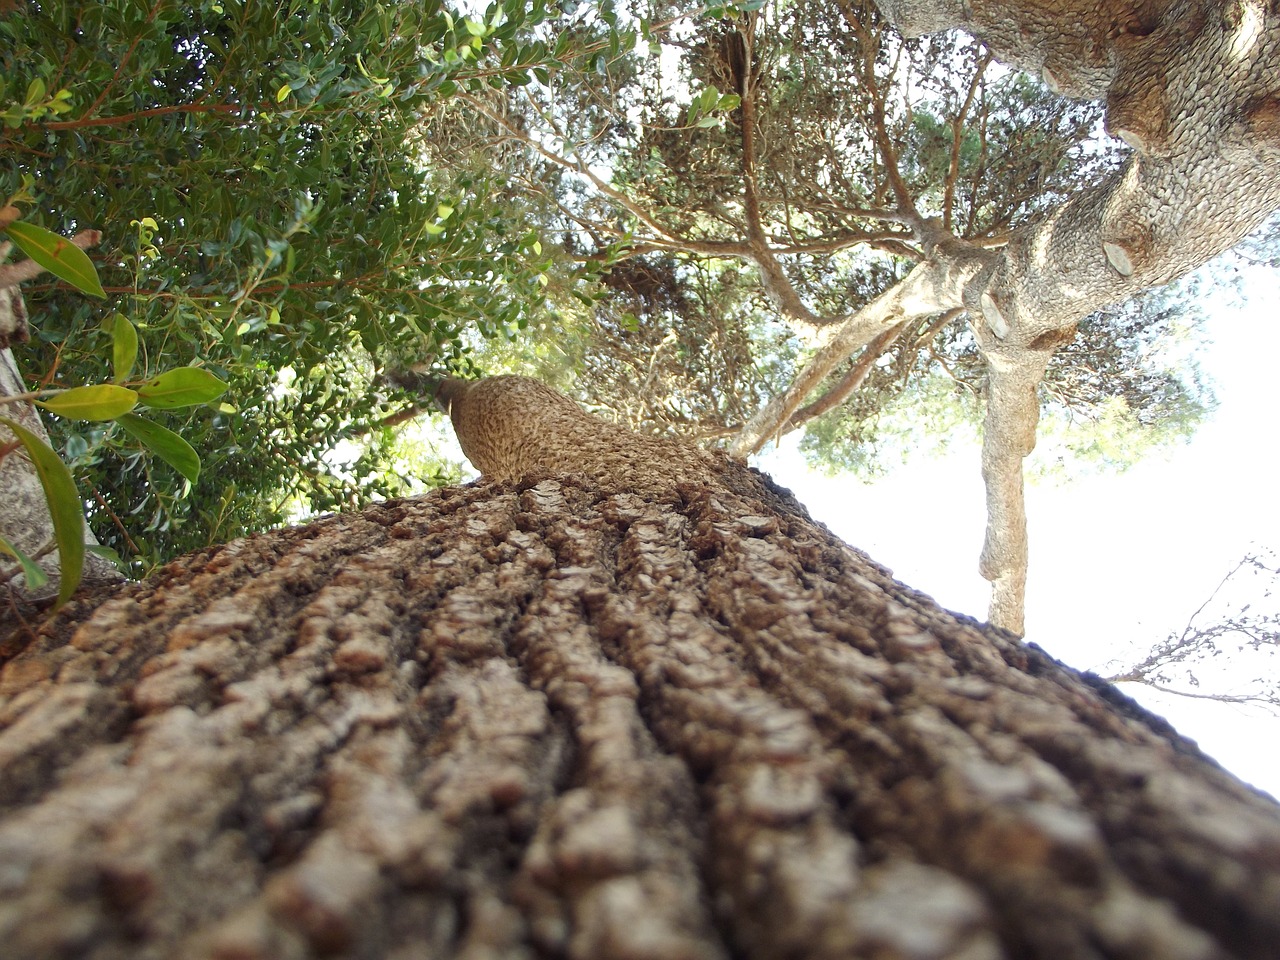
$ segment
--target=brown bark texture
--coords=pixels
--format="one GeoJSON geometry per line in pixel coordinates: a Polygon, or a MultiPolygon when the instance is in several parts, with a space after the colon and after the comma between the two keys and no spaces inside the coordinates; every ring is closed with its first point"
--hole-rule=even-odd
{"type": "Polygon", "coordinates": [[[1080,675],[1009,635],[946,612],[813,522],[787,492],[727,459],[635,493],[584,473],[476,483],[235,542],[177,560],[147,580],[81,596],[50,620],[13,607],[0,624],[0,955],[25,958],[654,958],[902,958],[1089,958],[1273,958],[1280,938],[1280,807],[1229,776],[1168,726],[1093,677],[1080,675]]]}

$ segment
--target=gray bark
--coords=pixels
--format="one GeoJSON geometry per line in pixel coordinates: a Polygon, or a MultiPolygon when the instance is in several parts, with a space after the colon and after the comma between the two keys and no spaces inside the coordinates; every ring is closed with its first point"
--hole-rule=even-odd
{"type": "Polygon", "coordinates": [[[817,526],[789,496],[736,464],[690,454],[693,476],[659,481],[634,494],[601,457],[579,461],[600,476],[546,476],[446,490],[210,549],[172,563],[149,579],[74,600],[50,621],[10,611],[0,627],[0,941],[13,956],[107,958],[709,958],[1272,958],[1280,933],[1280,809],[1215,766],[1168,726],[1094,678],[1079,675],[1005,633],[947,613],[817,526]]]}

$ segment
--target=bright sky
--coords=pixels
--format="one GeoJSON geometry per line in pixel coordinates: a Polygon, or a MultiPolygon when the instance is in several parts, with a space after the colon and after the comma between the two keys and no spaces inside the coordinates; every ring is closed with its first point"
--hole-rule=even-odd
{"type": "MultiPolygon", "coordinates": [[[[1215,382],[1219,409],[1188,445],[1163,458],[1152,458],[1119,475],[1102,475],[1059,485],[1047,483],[1027,489],[1031,555],[1027,604],[1027,638],[1070,665],[1106,674],[1109,661],[1137,662],[1173,629],[1180,629],[1252,544],[1280,547],[1275,414],[1280,348],[1280,274],[1259,272],[1246,277],[1245,308],[1216,310],[1210,321],[1211,347],[1201,362],[1215,382]]],[[[759,463],[837,534],[892,568],[897,578],[930,594],[945,607],[985,620],[989,585],[976,573],[985,520],[978,447],[954,447],[945,459],[913,462],[871,485],[849,477],[828,478],[807,470],[785,443],[783,453],[768,452],[759,463]]],[[[1136,684],[1122,687],[1241,778],[1280,798],[1280,718],[1259,707],[1222,704],[1167,695],[1136,684]]],[[[1054,457],[1054,451],[1039,447],[1033,456],[1054,457]]]]}

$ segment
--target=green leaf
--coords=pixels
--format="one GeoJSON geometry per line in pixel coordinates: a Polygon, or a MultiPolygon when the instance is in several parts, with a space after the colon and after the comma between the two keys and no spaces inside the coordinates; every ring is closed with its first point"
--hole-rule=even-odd
{"type": "Polygon", "coordinates": [[[48,577],[35,561],[20,550],[0,534],[0,551],[14,558],[20,565],[24,573],[27,589],[34,592],[48,582],[48,577]]]}
{"type": "Polygon", "coordinates": [[[138,348],[138,336],[135,328],[128,318],[118,313],[114,315],[112,332],[113,342],[113,379],[118,382],[126,380],[132,371],[136,360],[138,348]]]}
{"type": "Polygon", "coordinates": [[[173,467],[194,485],[198,480],[202,463],[194,448],[178,434],[154,422],[133,414],[126,414],[116,420],[128,433],[141,442],[161,459],[173,467]]]}
{"type": "Polygon", "coordinates": [[[707,128],[719,125],[721,120],[713,116],[704,116],[696,122],[695,126],[699,128],[707,128]]]}
{"type": "Polygon", "coordinates": [[[98,544],[86,544],[86,551],[107,560],[117,567],[122,573],[127,573],[124,563],[118,552],[109,547],[98,544]]]}
{"type": "Polygon", "coordinates": [[[114,419],[132,409],[138,401],[139,395],[134,390],[113,384],[103,384],[76,387],[61,392],[45,400],[35,401],[37,405],[62,417],[73,419],[100,421],[114,419]]]}
{"type": "Polygon", "coordinates": [[[70,471],[52,449],[33,433],[12,419],[0,416],[0,422],[9,428],[24,446],[35,469],[44,491],[54,529],[54,537],[59,553],[61,582],[56,606],[61,606],[74,593],[82,577],[85,550],[82,506],[70,471]]]}
{"type": "Polygon", "coordinates": [[[44,100],[46,95],[47,89],[45,83],[39,76],[31,80],[28,87],[26,95],[25,104],[28,108],[35,106],[44,100]]]}
{"type": "Polygon", "coordinates": [[[142,404],[159,409],[169,409],[205,403],[218,398],[228,389],[228,385],[203,368],[193,367],[182,367],[165,372],[137,389],[142,404]]]}
{"type": "Polygon", "coordinates": [[[4,229],[25,255],[56,276],[66,281],[85,293],[102,298],[106,296],[93,265],[86,253],[66,239],[43,228],[18,220],[4,229]]]}
{"type": "Polygon", "coordinates": [[[283,102],[290,94],[292,90],[289,84],[285,84],[279,88],[276,94],[276,99],[278,103],[283,102]]]}

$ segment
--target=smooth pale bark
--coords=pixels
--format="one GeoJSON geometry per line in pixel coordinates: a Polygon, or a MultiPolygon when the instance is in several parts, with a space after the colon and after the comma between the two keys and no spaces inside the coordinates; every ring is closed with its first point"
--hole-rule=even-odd
{"type": "Polygon", "coordinates": [[[775,397],[745,424],[729,445],[730,453],[746,457],[785,432],[789,418],[837,367],[855,353],[899,324],[965,307],[965,292],[976,275],[988,276],[998,255],[955,239],[936,228],[928,259],[918,265],[900,282],[850,316],[828,323],[810,339],[819,348],[784,392],[775,397]]]}
{"type": "MultiPolygon", "coordinates": [[[[0,461],[0,533],[12,544],[36,560],[50,580],[32,595],[42,597],[57,595],[59,588],[59,554],[56,547],[41,555],[42,550],[51,545],[53,536],[53,523],[38,473],[22,448],[18,447],[0,461]]],[[[0,403],[0,414],[14,419],[48,444],[49,437],[37,409],[29,403],[0,403]]],[[[26,391],[11,349],[0,350],[0,397],[11,397],[26,391]]],[[[81,579],[85,582],[107,582],[121,580],[121,574],[111,562],[94,554],[87,554],[81,579]]],[[[4,586],[24,596],[28,595],[21,572],[16,572],[4,586]]],[[[16,439],[8,428],[0,424],[0,444],[15,443],[16,439]]],[[[99,542],[86,524],[83,532],[85,544],[96,546],[99,542]]],[[[18,566],[6,556],[0,553],[0,566],[8,571],[18,566]]]]}
{"type": "Polygon", "coordinates": [[[818,958],[1271,959],[1280,934],[1280,808],[1222,771],[1154,715],[1004,633],[949,614],[816,525],[788,495],[728,460],[634,494],[623,477],[530,477],[521,482],[455,488],[241,541],[177,560],[149,579],[74,601],[50,622],[10,614],[0,635],[0,942],[13,957],[40,958],[575,958],[818,958]]]}
{"type": "MultiPolygon", "coordinates": [[[[53,527],[38,473],[19,445],[0,461],[0,533],[11,543],[29,556],[34,556],[52,539],[53,527]]],[[[0,403],[0,414],[12,419],[47,442],[48,436],[36,408],[27,403],[0,403]]],[[[19,373],[11,349],[0,350],[0,398],[15,396],[26,391],[19,373]]],[[[39,561],[47,572],[56,577],[57,567],[55,556],[46,556],[39,561]]],[[[17,443],[16,438],[7,427],[0,425],[0,444],[17,443]]],[[[16,563],[6,556],[0,554],[0,561],[6,566],[16,567],[16,563]]]]}

